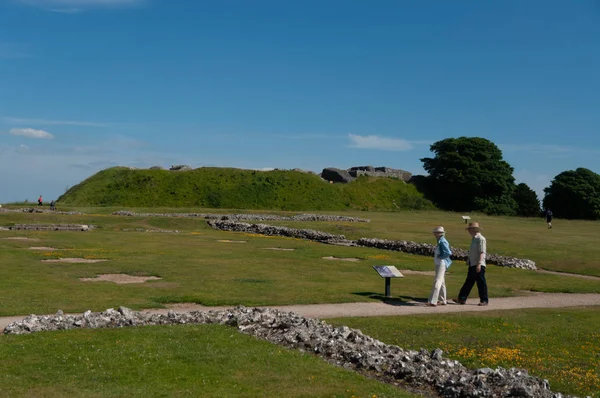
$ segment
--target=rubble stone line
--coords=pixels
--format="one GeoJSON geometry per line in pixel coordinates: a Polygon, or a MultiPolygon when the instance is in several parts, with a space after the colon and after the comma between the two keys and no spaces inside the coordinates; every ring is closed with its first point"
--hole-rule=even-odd
{"type": "MultiPolygon", "coordinates": [[[[275,226],[264,224],[253,224],[228,220],[208,220],[207,222],[212,228],[225,231],[240,232],[259,234],[269,236],[277,236],[290,237],[310,240],[330,244],[347,246],[368,247],[387,250],[398,251],[413,254],[428,256],[433,256],[434,252],[435,246],[431,244],[414,242],[401,240],[390,240],[371,238],[361,238],[357,240],[347,240],[344,235],[336,235],[320,231],[309,229],[298,229],[280,226],[275,226]]],[[[487,253],[486,260],[488,264],[511,268],[517,268],[531,270],[537,270],[536,264],[532,260],[516,258],[487,253]]],[[[468,251],[456,247],[452,247],[452,259],[465,261],[468,257],[468,251]]]]}
{"type": "Polygon", "coordinates": [[[136,213],[122,210],[111,213],[114,215],[123,216],[152,217],[169,217],[192,218],[201,218],[209,220],[237,220],[260,221],[318,221],[341,222],[369,222],[371,220],[354,217],[332,215],[300,214],[292,216],[283,216],[268,214],[240,214],[206,213],[136,213]]]}

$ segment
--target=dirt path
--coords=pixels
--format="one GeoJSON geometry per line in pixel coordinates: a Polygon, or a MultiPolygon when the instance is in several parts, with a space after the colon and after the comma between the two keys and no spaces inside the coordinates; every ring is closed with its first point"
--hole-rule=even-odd
{"type": "MultiPolygon", "coordinates": [[[[535,293],[527,296],[498,298],[491,298],[489,306],[485,307],[477,306],[478,300],[474,298],[470,299],[465,306],[451,303],[445,306],[427,307],[424,302],[392,300],[385,302],[325,304],[274,306],[269,307],[285,311],[294,312],[307,317],[323,319],[341,317],[396,316],[421,314],[467,312],[519,309],[524,308],[557,308],[587,306],[600,306],[600,294],[535,293]]],[[[170,310],[177,312],[220,310],[231,308],[232,306],[210,307],[194,304],[175,304],[166,309],[149,309],[142,312],[159,314],[166,313],[170,310]]],[[[0,330],[4,329],[10,323],[22,320],[26,316],[15,316],[13,317],[0,317],[0,330]]]]}
{"type": "Polygon", "coordinates": [[[555,275],[572,277],[590,280],[596,280],[600,281],[600,277],[589,275],[577,274],[561,272],[547,270],[541,269],[539,269],[534,272],[536,272],[546,274],[550,274],[555,275]]]}

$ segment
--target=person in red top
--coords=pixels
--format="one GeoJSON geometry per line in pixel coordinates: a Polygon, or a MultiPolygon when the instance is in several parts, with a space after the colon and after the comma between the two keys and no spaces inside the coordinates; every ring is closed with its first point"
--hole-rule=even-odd
{"type": "Polygon", "coordinates": [[[41,194],[38,199],[38,206],[42,206],[43,205],[42,196],[41,194]]]}

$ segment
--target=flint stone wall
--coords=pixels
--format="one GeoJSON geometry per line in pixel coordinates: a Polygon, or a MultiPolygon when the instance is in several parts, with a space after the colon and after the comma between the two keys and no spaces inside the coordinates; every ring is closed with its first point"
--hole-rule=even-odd
{"type": "Polygon", "coordinates": [[[350,169],[348,171],[351,176],[356,178],[362,175],[370,176],[375,177],[380,177],[397,178],[402,180],[405,182],[411,181],[412,173],[404,170],[385,167],[361,166],[359,167],[353,167],[350,169]]]}
{"type": "Polygon", "coordinates": [[[94,228],[94,225],[69,224],[15,224],[17,225],[7,227],[10,230],[25,230],[48,231],[88,231],[94,228]]]}
{"type": "Polygon", "coordinates": [[[193,170],[193,168],[191,166],[187,165],[173,165],[168,169],[171,171],[186,171],[193,170]]]}
{"type": "MultiPolygon", "coordinates": [[[[357,241],[357,245],[359,246],[398,251],[429,256],[434,256],[435,245],[423,243],[419,243],[407,241],[402,241],[366,238],[362,238],[357,241]]],[[[532,260],[515,258],[491,253],[486,253],[486,263],[504,267],[534,270],[538,269],[532,260]]],[[[451,258],[454,260],[466,261],[468,257],[468,251],[461,248],[451,247],[452,254],[451,258]]]]}
{"type": "Polygon", "coordinates": [[[173,230],[155,229],[135,228],[122,228],[121,231],[126,232],[133,232],[131,231],[137,232],[158,233],[179,233],[179,230],[173,230]]]}
{"type": "Polygon", "coordinates": [[[334,241],[347,241],[343,235],[336,235],[310,229],[297,229],[279,226],[275,226],[264,224],[254,224],[224,220],[209,220],[207,222],[212,228],[227,231],[259,234],[269,236],[278,236],[298,238],[327,243],[334,241]]]}
{"type": "Polygon", "coordinates": [[[398,178],[405,182],[409,182],[413,174],[404,170],[385,167],[361,166],[355,166],[357,167],[352,167],[346,170],[335,168],[326,168],[321,172],[321,176],[324,180],[343,183],[348,183],[363,175],[377,177],[398,178]]]}
{"type": "Polygon", "coordinates": [[[360,330],[347,327],[335,327],[316,319],[306,318],[294,313],[271,309],[247,308],[240,306],[229,310],[213,311],[195,311],[187,313],[145,314],[121,307],[117,310],[109,309],[101,313],[86,312],[81,315],[65,315],[61,310],[54,316],[30,316],[21,321],[10,324],[4,330],[4,334],[25,334],[42,331],[87,328],[114,328],[150,325],[197,324],[219,324],[237,328],[241,332],[276,344],[314,354],[332,364],[357,371],[384,382],[392,382],[416,391],[448,398],[483,398],[514,397],[537,398],[570,398],[559,393],[552,392],[547,381],[529,375],[526,370],[516,368],[506,369],[500,367],[495,368],[468,369],[458,361],[445,358],[442,350],[406,350],[394,345],[389,345],[364,334],[360,330]]]}
{"type": "MultiPolygon", "coordinates": [[[[308,229],[299,229],[277,226],[272,226],[264,224],[253,224],[224,220],[209,220],[208,224],[213,228],[227,231],[252,233],[273,236],[281,236],[307,239],[329,244],[366,247],[397,251],[413,254],[429,256],[433,256],[434,252],[435,246],[430,244],[407,241],[401,241],[370,238],[363,238],[356,240],[347,240],[344,235],[335,235],[319,231],[308,229]]],[[[529,260],[510,257],[487,253],[486,260],[488,264],[492,264],[504,267],[536,270],[535,262],[529,260]]],[[[453,254],[451,259],[465,261],[468,257],[468,251],[458,248],[451,248],[453,254]]]]}
{"type": "Polygon", "coordinates": [[[203,218],[209,220],[237,220],[260,221],[317,221],[340,222],[369,222],[371,220],[354,217],[331,215],[301,214],[290,216],[291,217],[266,214],[241,214],[207,213],[136,213],[122,210],[111,213],[114,215],[123,216],[154,217],[170,217],[193,218],[203,218]]]}
{"type": "Polygon", "coordinates": [[[69,211],[69,212],[46,209],[43,207],[38,207],[34,208],[26,208],[14,209],[0,208],[0,212],[9,212],[18,213],[22,212],[29,213],[47,213],[67,215],[83,215],[84,213],[77,211],[69,211]]]}

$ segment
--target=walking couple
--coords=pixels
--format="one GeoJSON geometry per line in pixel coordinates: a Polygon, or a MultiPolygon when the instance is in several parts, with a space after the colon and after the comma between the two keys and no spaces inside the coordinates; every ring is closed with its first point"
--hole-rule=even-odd
{"type": "MultiPolygon", "coordinates": [[[[467,260],[467,264],[469,267],[467,276],[458,296],[454,301],[459,304],[464,305],[475,283],[477,284],[480,301],[479,306],[488,306],[488,301],[487,284],[485,276],[486,264],[486,239],[481,233],[481,228],[477,222],[473,222],[468,225],[467,230],[472,237],[472,239],[467,260]]],[[[431,293],[429,297],[427,306],[447,305],[445,278],[446,271],[452,263],[450,246],[445,236],[445,232],[444,227],[441,226],[434,228],[433,233],[437,240],[437,244],[434,251],[435,277],[431,293]]]]}

